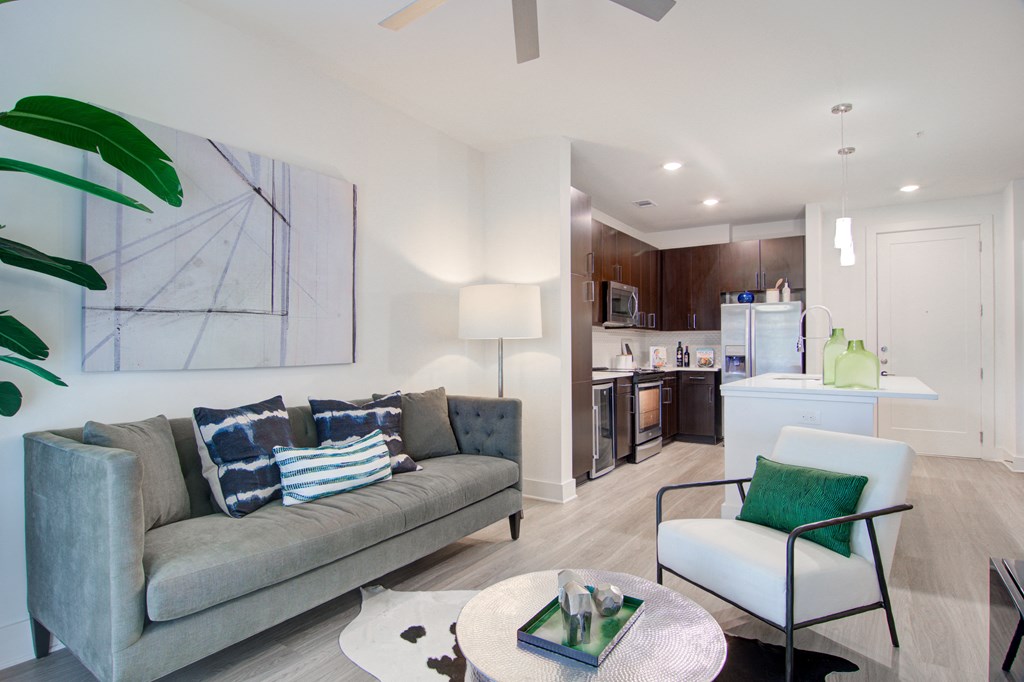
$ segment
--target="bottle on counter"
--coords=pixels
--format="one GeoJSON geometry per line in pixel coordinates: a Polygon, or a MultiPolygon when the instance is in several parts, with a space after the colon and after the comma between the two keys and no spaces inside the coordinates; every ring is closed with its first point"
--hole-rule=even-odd
{"type": "Polygon", "coordinates": [[[880,365],[878,357],[873,353],[865,349],[862,340],[850,340],[846,351],[835,361],[835,388],[853,388],[877,390],[879,387],[880,365]]]}
{"type": "Polygon", "coordinates": [[[683,367],[690,367],[690,356],[688,348],[688,344],[685,348],[683,355],[683,367]]]}
{"type": "Polygon", "coordinates": [[[836,360],[847,350],[848,342],[844,333],[844,328],[839,327],[835,327],[830,338],[825,344],[823,350],[823,385],[835,385],[835,370],[836,360]]]}
{"type": "Polygon", "coordinates": [[[681,342],[678,342],[676,352],[676,367],[682,367],[684,359],[684,354],[681,342]]]}
{"type": "Polygon", "coordinates": [[[789,285],[788,279],[787,278],[781,292],[782,302],[791,302],[791,289],[789,285]]]}

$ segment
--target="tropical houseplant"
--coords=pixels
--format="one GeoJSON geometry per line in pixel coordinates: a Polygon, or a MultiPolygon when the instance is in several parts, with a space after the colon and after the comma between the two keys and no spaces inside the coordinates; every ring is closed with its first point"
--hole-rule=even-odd
{"type": "MultiPolygon", "coordinates": [[[[72,99],[50,96],[32,96],[20,100],[12,110],[0,112],[0,126],[98,154],[103,161],[131,177],[161,200],[173,206],[181,206],[183,196],[181,184],[168,156],[149,138],[124,118],[98,107],[72,99]]],[[[30,270],[67,281],[94,290],[104,290],[107,284],[89,264],[45,254],[27,245],[0,237],[0,261],[7,265],[30,270]]],[[[39,336],[4,309],[0,314],[0,347],[12,353],[0,355],[0,361],[26,370],[54,384],[66,386],[59,377],[35,363],[48,357],[49,349],[39,336]]],[[[42,166],[9,158],[0,158],[0,171],[25,173],[86,192],[142,211],[153,212],[142,203],[110,188],[42,166]]],[[[11,416],[21,408],[23,394],[11,381],[0,381],[0,416],[11,416]]]]}

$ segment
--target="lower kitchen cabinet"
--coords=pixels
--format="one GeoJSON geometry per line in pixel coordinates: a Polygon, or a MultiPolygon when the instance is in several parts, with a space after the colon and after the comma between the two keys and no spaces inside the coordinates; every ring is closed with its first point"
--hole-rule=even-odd
{"type": "Polygon", "coordinates": [[[682,440],[715,443],[722,439],[722,410],[720,389],[721,385],[721,371],[679,371],[678,428],[677,437],[682,440]]]}
{"type": "Polygon", "coordinates": [[[632,377],[616,378],[615,415],[616,443],[616,460],[621,460],[632,454],[633,400],[633,386],[632,377]]]}
{"type": "Polygon", "coordinates": [[[663,379],[662,398],[662,437],[665,442],[674,439],[679,430],[679,419],[678,402],[679,381],[676,373],[668,372],[663,379]]]}

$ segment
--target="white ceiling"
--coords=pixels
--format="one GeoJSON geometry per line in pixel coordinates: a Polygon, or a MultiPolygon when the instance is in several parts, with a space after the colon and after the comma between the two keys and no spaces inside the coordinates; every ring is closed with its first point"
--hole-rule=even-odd
{"type": "Polygon", "coordinates": [[[656,231],[721,223],[742,224],[800,217],[806,202],[837,206],[840,192],[839,118],[829,112],[834,103],[851,102],[855,109],[846,116],[846,144],[858,148],[849,161],[850,209],[966,196],[1000,191],[1011,178],[1024,177],[1024,0],[681,0],[659,24],[606,0],[538,0],[541,59],[516,65],[510,0],[451,0],[398,33],[376,24],[410,0],[186,0],[191,6],[295,51],[307,51],[334,77],[483,151],[495,150],[534,136],[561,135],[572,139],[574,185],[592,195],[595,207],[641,230],[656,231]],[[660,164],[676,158],[686,164],[683,170],[667,173],[660,164]],[[636,210],[630,201],[652,199],[658,207],[636,210]],[[922,186],[913,196],[897,190],[910,182],[922,186]],[[722,199],[714,209],[700,204],[709,195],[722,199]]]}

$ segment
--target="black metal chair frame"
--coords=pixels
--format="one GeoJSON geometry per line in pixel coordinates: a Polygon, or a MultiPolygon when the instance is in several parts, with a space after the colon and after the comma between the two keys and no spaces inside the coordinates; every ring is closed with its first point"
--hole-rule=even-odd
{"type": "MultiPolygon", "coordinates": [[[[844,516],[802,525],[794,529],[788,534],[786,550],[786,623],[781,625],[752,612],[721,595],[661,564],[658,555],[656,578],[658,584],[663,584],[663,571],[667,571],[785,633],[785,682],[793,682],[794,634],[795,630],[881,608],[885,610],[892,646],[898,648],[899,643],[884,571],[879,551],[873,519],[882,516],[907,511],[914,507],[909,504],[901,504],[886,508],[844,516]],[[817,529],[862,520],[866,523],[881,597],[881,601],[810,620],[794,623],[794,601],[795,589],[794,556],[795,543],[801,535],[817,529]]],[[[688,483],[665,486],[658,491],[656,501],[656,532],[662,521],[663,496],[667,491],[736,484],[742,503],[747,495],[742,484],[752,481],[748,478],[688,483]]]]}

